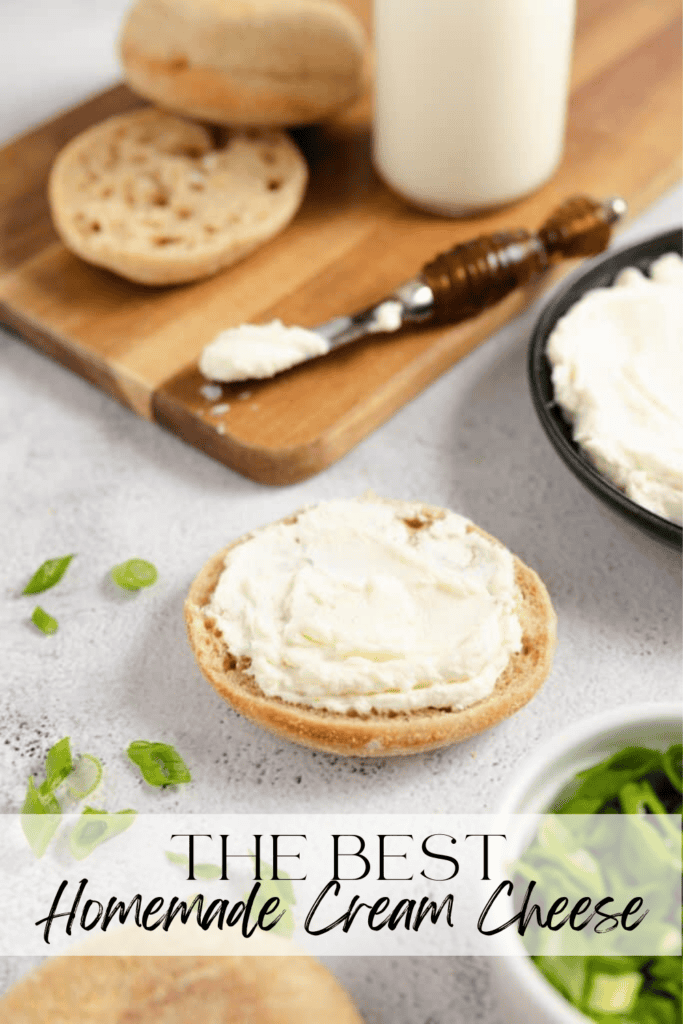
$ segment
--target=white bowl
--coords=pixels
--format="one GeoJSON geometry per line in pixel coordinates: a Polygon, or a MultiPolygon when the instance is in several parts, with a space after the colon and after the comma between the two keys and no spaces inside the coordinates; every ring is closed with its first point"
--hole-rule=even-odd
{"type": "MultiPolygon", "coordinates": [[[[663,750],[681,740],[682,704],[668,703],[649,703],[618,708],[574,724],[532,753],[504,797],[499,811],[504,814],[546,812],[561,791],[578,772],[603,760],[628,745],[641,745],[663,750]]],[[[501,1019],[507,1024],[586,1024],[588,1018],[574,1008],[545,978],[529,958],[517,933],[506,933],[506,957],[491,958],[491,981],[500,1006],[501,1019]]],[[[514,857],[522,854],[522,849],[506,852],[514,857]]]]}

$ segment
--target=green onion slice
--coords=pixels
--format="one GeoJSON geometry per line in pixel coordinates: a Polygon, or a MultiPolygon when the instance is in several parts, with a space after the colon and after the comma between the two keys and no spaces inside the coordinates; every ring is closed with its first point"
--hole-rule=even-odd
{"type": "MultiPolygon", "coordinates": [[[[196,879],[212,880],[220,878],[222,873],[221,866],[209,863],[199,863],[194,865],[194,875],[196,879]]],[[[172,864],[180,866],[186,869],[189,869],[189,859],[187,856],[170,851],[165,851],[166,858],[172,864]]]]}
{"type": "MultiPolygon", "coordinates": [[[[261,858],[260,865],[261,881],[259,890],[253,904],[253,912],[256,917],[271,898],[278,898],[280,905],[278,909],[285,912],[271,930],[275,933],[287,938],[291,937],[295,929],[295,921],[292,908],[296,903],[296,899],[293,886],[289,874],[280,870],[278,880],[273,880],[273,867],[261,858]]],[[[256,858],[254,853],[250,851],[250,856],[256,865],[256,858]]],[[[244,896],[245,902],[250,894],[245,892],[244,896]]]]}
{"type": "Polygon", "coordinates": [[[164,743],[139,740],[131,743],[127,749],[127,754],[130,760],[139,767],[145,781],[154,786],[163,786],[171,784],[183,784],[191,781],[191,774],[180,754],[171,746],[164,743]]]}
{"type": "Polygon", "coordinates": [[[662,756],[662,767],[670,782],[679,792],[683,791],[683,744],[675,744],[668,749],[662,756]]]}
{"type": "Polygon", "coordinates": [[[71,833],[69,840],[69,846],[72,856],[77,860],[82,860],[89,856],[96,847],[126,830],[133,824],[137,812],[132,809],[127,809],[117,812],[108,812],[104,810],[99,810],[86,806],[71,833]]]}
{"type": "Polygon", "coordinates": [[[56,558],[46,560],[36,571],[27,584],[22,593],[26,595],[40,593],[56,585],[63,577],[74,555],[70,554],[56,558]]]}
{"type": "Polygon", "coordinates": [[[82,754],[68,779],[67,788],[68,794],[72,799],[81,800],[91,795],[99,785],[102,779],[103,769],[101,762],[91,754],[82,754]]]}
{"type": "Polygon", "coordinates": [[[132,558],[112,568],[111,577],[118,586],[124,589],[134,591],[150,586],[155,583],[158,577],[157,569],[151,562],[137,558],[132,558]]]}
{"type": "MultiPolygon", "coordinates": [[[[273,867],[261,858],[260,861],[260,872],[262,879],[271,882],[278,890],[277,894],[282,902],[293,905],[296,904],[296,899],[293,886],[289,874],[280,869],[278,873],[278,879],[273,879],[273,867]]],[[[250,856],[256,867],[256,857],[254,853],[250,851],[250,856]]]]}
{"type": "Polygon", "coordinates": [[[40,606],[36,606],[31,616],[31,620],[38,629],[46,635],[53,635],[58,629],[58,621],[48,613],[40,606]]]}
{"type": "Polygon", "coordinates": [[[69,737],[65,737],[52,746],[46,755],[46,780],[41,787],[41,793],[51,793],[73,772],[73,765],[69,737]]]}
{"type": "Polygon", "coordinates": [[[21,826],[25,836],[36,858],[42,858],[58,828],[60,823],[61,807],[52,793],[44,793],[36,788],[32,777],[30,777],[24,803],[21,814],[21,826]]]}
{"type": "Polygon", "coordinates": [[[189,859],[187,856],[171,851],[165,851],[165,855],[168,861],[172,864],[184,867],[189,866],[189,859]]]}

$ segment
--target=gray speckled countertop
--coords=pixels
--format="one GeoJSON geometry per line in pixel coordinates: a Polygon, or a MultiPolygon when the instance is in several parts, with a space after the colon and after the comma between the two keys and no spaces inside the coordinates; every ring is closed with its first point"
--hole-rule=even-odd
{"type": "MultiPolygon", "coordinates": [[[[529,750],[572,721],[621,703],[680,699],[681,555],[649,538],[597,502],[558,460],[536,421],[525,380],[525,350],[537,306],[444,376],[337,465],[319,477],[286,489],[269,489],[244,479],[128,411],[19,340],[0,330],[0,463],[2,467],[2,681],[0,693],[0,811],[18,810],[28,774],[39,770],[50,743],[69,733],[77,749],[97,752],[107,764],[107,802],[144,811],[305,810],[495,810],[501,791],[529,750]],[[370,487],[380,494],[450,506],[483,525],[538,571],[550,590],[559,618],[559,645],[553,673],[541,693],[513,719],[458,747],[404,759],[358,761],[308,752],[268,735],[230,711],[203,681],[185,641],[180,604],[195,572],[210,554],[250,528],[281,517],[306,502],[361,493],[370,487]],[[195,782],[187,791],[146,793],[122,754],[129,741],[144,736],[173,741],[192,766],[195,782]],[[40,637],[27,620],[33,604],[15,595],[42,559],[70,550],[79,553],[62,585],[42,601],[62,624],[54,638],[40,637]],[[107,580],[108,568],[134,553],[152,559],[161,571],[158,586],[134,596],[117,591],[107,580]]],[[[13,25],[0,39],[0,139],[7,138],[108,83],[117,75],[110,43],[124,5],[120,0],[66,0],[61,4],[0,0],[0,11],[13,25]],[[30,38],[32,61],[23,59],[30,38]]],[[[485,960],[331,960],[371,1024],[501,1024],[489,997],[485,960]]],[[[660,200],[621,237],[629,241],[680,223],[680,188],[660,200]]],[[[0,959],[0,990],[29,963],[0,959]]]]}

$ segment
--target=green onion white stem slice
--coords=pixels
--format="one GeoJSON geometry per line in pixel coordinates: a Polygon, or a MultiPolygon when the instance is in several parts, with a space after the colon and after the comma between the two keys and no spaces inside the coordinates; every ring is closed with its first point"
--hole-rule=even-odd
{"type": "Polygon", "coordinates": [[[153,585],[158,577],[157,569],[151,562],[137,558],[132,558],[111,569],[111,576],[114,582],[120,587],[127,590],[134,591],[153,585]]]}
{"type": "Polygon", "coordinates": [[[80,757],[67,781],[67,792],[72,799],[79,800],[84,799],[94,792],[102,780],[103,770],[101,762],[94,756],[86,753],[80,757]]]}

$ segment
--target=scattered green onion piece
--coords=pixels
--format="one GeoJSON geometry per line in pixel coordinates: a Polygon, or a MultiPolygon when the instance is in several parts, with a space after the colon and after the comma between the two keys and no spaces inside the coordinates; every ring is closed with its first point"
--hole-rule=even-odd
{"type": "Polygon", "coordinates": [[[165,851],[165,855],[168,861],[172,864],[186,867],[189,866],[189,859],[187,856],[171,851],[165,851]]]}
{"type": "Polygon", "coordinates": [[[40,789],[52,792],[73,772],[73,765],[69,737],[65,737],[52,746],[46,755],[46,781],[40,789]]]}
{"type": "MultiPolygon", "coordinates": [[[[260,864],[262,880],[272,881],[275,886],[279,888],[279,894],[281,901],[292,905],[296,904],[296,899],[293,886],[289,875],[280,869],[278,879],[273,880],[273,867],[261,858],[260,864]]],[[[250,852],[250,856],[256,866],[256,859],[255,854],[250,852]]]]}
{"type": "Polygon", "coordinates": [[[77,860],[84,860],[98,846],[126,830],[133,824],[137,812],[129,808],[118,812],[108,812],[104,810],[99,810],[86,806],[71,833],[69,840],[69,846],[72,856],[77,860]]]}
{"type": "MultiPolygon", "coordinates": [[[[222,873],[221,866],[209,863],[199,863],[194,865],[194,875],[196,879],[213,880],[220,878],[222,873]]],[[[184,855],[175,853],[171,851],[165,851],[165,855],[170,863],[189,869],[189,858],[184,855]]]]}
{"type": "MultiPolygon", "coordinates": [[[[285,910],[284,914],[270,930],[286,938],[290,938],[296,928],[292,908],[296,903],[296,899],[293,886],[289,875],[285,872],[280,871],[278,880],[273,880],[273,867],[261,859],[260,864],[261,881],[259,890],[253,904],[253,915],[257,917],[269,899],[276,898],[280,901],[279,911],[285,910]]],[[[255,854],[250,852],[250,856],[256,865],[255,854]]],[[[245,902],[249,895],[248,891],[244,896],[245,902]]]]}
{"type": "Polygon", "coordinates": [[[67,790],[70,797],[76,800],[81,800],[91,795],[101,782],[103,771],[101,762],[91,754],[82,754],[68,779],[67,790]]]}
{"type": "Polygon", "coordinates": [[[191,782],[191,774],[180,754],[171,746],[164,743],[138,740],[130,744],[127,750],[127,754],[130,760],[138,766],[146,782],[154,786],[163,786],[171,784],[182,784],[191,782]]]}
{"type": "Polygon", "coordinates": [[[40,606],[36,606],[31,616],[31,620],[38,629],[46,635],[53,635],[58,629],[58,621],[50,615],[40,606]]]}
{"type": "Polygon", "coordinates": [[[22,593],[24,595],[40,593],[56,585],[63,577],[74,555],[70,554],[65,556],[46,560],[36,571],[27,584],[22,593]]]}
{"type": "Polygon", "coordinates": [[[55,796],[49,792],[43,792],[41,788],[36,788],[32,775],[29,779],[27,791],[23,807],[21,813],[29,815],[42,815],[61,814],[61,808],[59,803],[55,796]]]}
{"type": "Polygon", "coordinates": [[[214,880],[221,877],[221,870],[220,866],[209,863],[199,863],[194,866],[194,874],[197,879],[210,880],[214,880]]]}
{"type": "MultiPolygon", "coordinates": [[[[279,899],[278,913],[284,912],[283,916],[269,930],[285,938],[290,938],[295,930],[295,922],[291,908],[283,899],[277,882],[269,881],[262,881],[258,892],[252,905],[254,917],[257,917],[268,901],[273,898],[279,899]]],[[[244,893],[244,899],[248,897],[249,893],[244,893]]]]}
{"type": "Polygon", "coordinates": [[[126,590],[135,591],[152,585],[157,581],[158,575],[157,570],[151,562],[142,559],[132,558],[112,568],[111,577],[118,586],[126,590]]]}
{"type": "Polygon", "coordinates": [[[25,836],[36,858],[40,859],[45,853],[59,826],[60,820],[61,808],[56,798],[50,793],[43,793],[36,788],[32,777],[30,777],[24,803],[21,814],[21,826],[25,836]]]}

